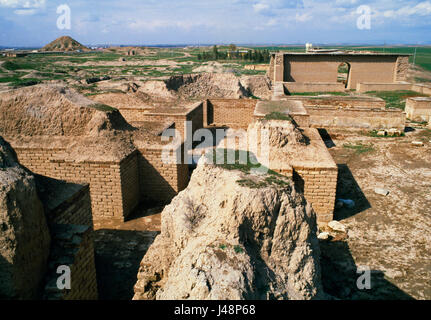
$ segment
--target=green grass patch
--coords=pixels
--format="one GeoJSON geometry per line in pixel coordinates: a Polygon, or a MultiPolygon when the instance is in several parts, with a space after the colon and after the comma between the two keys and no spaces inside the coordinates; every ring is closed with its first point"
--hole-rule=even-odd
{"type": "Polygon", "coordinates": [[[240,254],[238,253],[243,253],[244,251],[242,247],[238,245],[235,245],[234,248],[235,253],[240,254]]]}
{"type": "Polygon", "coordinates": [[[98,104],[91,105],[90,107],[98,110],[101,111],[105,112],[109,112],[117,110],[117,109],[107,105],[98,103],[98,104]]]}
{"type": "Polygon", "coordinates": [[[430,83],[431,81],[431,79],[428,79],[420,77],[415,77],[415,82],[426,83],[430,83]]]}
{"type": "Polygon", "coordinates": [[[224,244],[220,244],[219,247],[220,249],[224,250],[228,247],[224,244]]]}
{"type": "Polygon", "coordinates": [[[243,179],[236,181],[239,185],[253,189],[263,188],[272,185],[280,187],[286,187],[290,186],[290,182],[285,180],[285,176],[278,173],[263,166],[259,163],[254,155],[251,152],[229,149],[216,149],[213,153],[213,162],[214,164],[227,170],[237,170],[250,175],[252,169],[262,169],[266,171],[266,176],[262,177],[251,177],[248,179],[243,179]]]}
{"type": "Polygon", "coordinates": [[[424,97],[428,96],[414,91],[408,90],[400,90],[398,91],[370,91],[366,92],[366,94],[381,98],[381,99],[385,100],[386,104],[386,108],[395,108],[405,110],[406,99],[410,97],[424,97]]]}
{"type": "Polygon", "coordinates": [[[375,150],[373,144],[364,144],[360,143],[354,144],[348,143],[343,145],[344,148],[354,150],[356,154],[361,154],[371,152],[375,150]]]}

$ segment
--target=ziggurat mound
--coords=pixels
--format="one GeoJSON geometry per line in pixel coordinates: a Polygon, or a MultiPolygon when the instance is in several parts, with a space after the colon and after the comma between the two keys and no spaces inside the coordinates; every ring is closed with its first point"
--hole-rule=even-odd
{"type": "Polygon", "coordinates": [[[84,51],[88,51],[89,49],[77,41],[72,38],[68,36],[63,36],[48,44],[41,49],[43,51],[60,51],[67,52],[80,50],[84,51]]]}

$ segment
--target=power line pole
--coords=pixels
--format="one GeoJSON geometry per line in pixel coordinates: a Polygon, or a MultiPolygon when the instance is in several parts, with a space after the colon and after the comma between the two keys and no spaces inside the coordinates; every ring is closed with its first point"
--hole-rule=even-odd
{"type": "Polygon", "coordinates": [[[417,50],[417,46],[415,46],[414,58],[413,65],[415,67],[416,54],[417,50]]]}

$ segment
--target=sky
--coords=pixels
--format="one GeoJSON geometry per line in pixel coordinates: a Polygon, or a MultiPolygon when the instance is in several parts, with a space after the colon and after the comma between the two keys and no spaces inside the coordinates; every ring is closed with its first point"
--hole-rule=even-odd
{"type": "Polygon", "coordinates": [[[177,44],[303,44],[307,42],[318,44],[431,44],[431,0],[335,0],[331,1],[313,0],[120,0],[0,0],[0,46],[19,47],[40,47],[63,35],[68,35],[85,45],[110,44],[130,44],[134,45],[177,44]],[[65,15],[64,4],[70,9],[70,20],[65,15]],[[69,20],[70,28],[66,25],[69,20]]]}

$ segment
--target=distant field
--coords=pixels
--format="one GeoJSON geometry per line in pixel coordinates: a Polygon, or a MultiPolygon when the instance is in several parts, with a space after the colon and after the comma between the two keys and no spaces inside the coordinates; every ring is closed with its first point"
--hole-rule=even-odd
{"type": "MultiPolygon", "coordinates": [[[[265,70],[251,70],[244,68],[250,64],[263,63],[245,58],[239,59],[218,59],[215,64],[211,59],[204,61],[200,59],[203,53],[212,51],[212,47],[196,47],[192,48],[144,48],[135,56],[126,56],[121,50],[111,49],[104,52],[99,51],[75,53],[32,54],[22,58],[12,58],[0,57],[0,84],[6,84],[11,87],[20,87],[53,80],[63,80],[74,86],[80,86],[82,82],[89,78],[107,76],[115,80],[141,80],[156,79],[176,75],[195,73],[197,69],[202,66],[200,72],[212,72],[221,66],[225,71],[234,73],[238,75],[254,75],[265,74],[265,70]],[[123,58],[128,62],[120,63],[119,58],[123,58]]],[[[401,53],[414,54],[415,47],[346,47],[325,47],[337,49],[363,50],[390,53],[401,53]]],[[[426,70],[431,71],[431,47],[416,47],[416,64],[426,70]]],[[[251,50],[288,51],[305,52],[305,46],[270,46],[242,47],[238,46],[239,50],[251,50]]],[[[218,46],[219,51],[226,51],[231,50],[226,46],[218,46]]],[[[429,82],[431,79],[425,78],[416,78],[421,82],[429,82]]],[[[413,62],[413,55],[409,60],[413,62]]]]}

